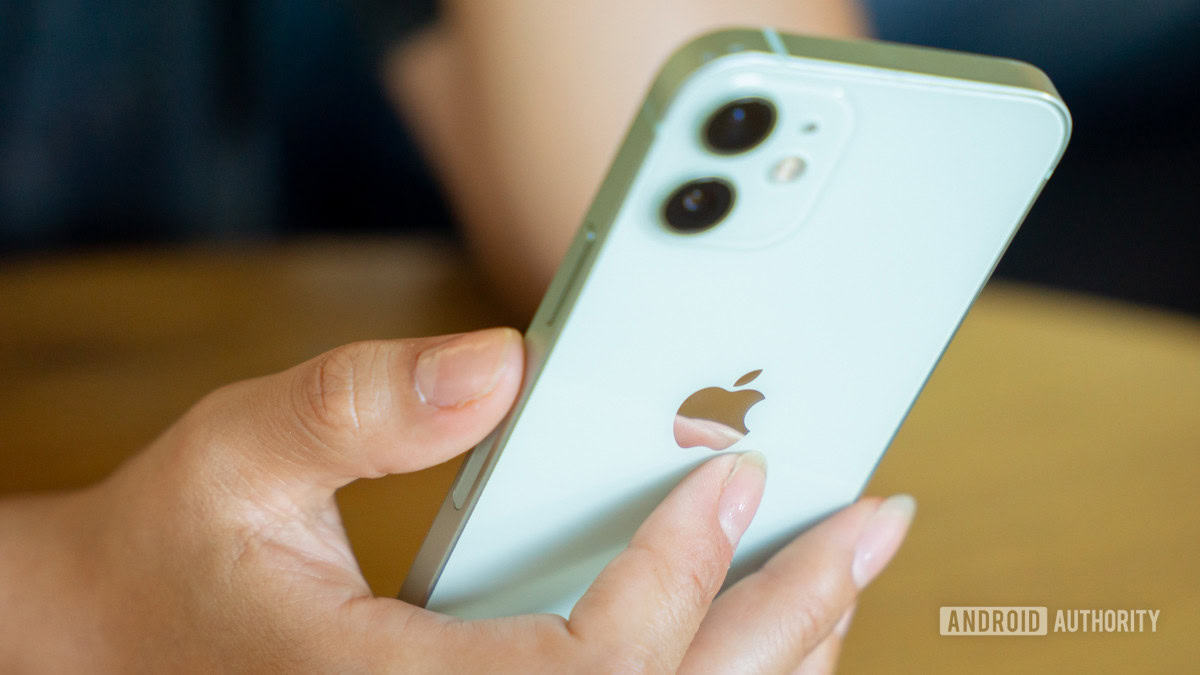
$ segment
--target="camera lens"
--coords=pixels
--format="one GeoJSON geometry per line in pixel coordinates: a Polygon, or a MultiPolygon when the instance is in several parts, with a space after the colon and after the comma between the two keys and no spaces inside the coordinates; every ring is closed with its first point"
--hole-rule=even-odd
{"type": "Polygon", "coordinates": [[[704,137],[709,149],[718,154],[734,154],[746,151],[756,146],[769,135],[775,122],[775,109],[769,101],[759,98],[743,98],[731,102],[723,106],[711,115],[705,125],[704,137]]]}
{"type": "Polygon", "coordinates": [[[732,208],[734,197],[733,189],[726,181],[716,178],[704,178],[688,182],[675,191],[666,202],[664,210],[664,218],[669,227],[681,233],[697,233],[711,228],[724,218],[732,208]]]}

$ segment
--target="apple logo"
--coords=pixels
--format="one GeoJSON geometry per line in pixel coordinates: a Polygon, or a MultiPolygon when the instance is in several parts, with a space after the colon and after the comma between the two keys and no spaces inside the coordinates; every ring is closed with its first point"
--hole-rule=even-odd
{"type": "MultiPolygon", "coordinates": [[[[728,390],[718,387],[707,387],[688,396],[676,413],[674,424],[674,437],[680,447],[687,448],[700,446],[716,450],[726,449],[743,438],[749,431],[745,425],[745,418],[750,409],[765,398],[764,394],[755,389],[728,390]]],[[[761,374],[761,369],[746,373],[734,383],[735,388],[749,384],[761,374]]]]}

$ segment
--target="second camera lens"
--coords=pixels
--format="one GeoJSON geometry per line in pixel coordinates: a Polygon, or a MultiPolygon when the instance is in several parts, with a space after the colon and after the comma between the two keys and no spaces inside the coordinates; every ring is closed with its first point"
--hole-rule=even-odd
{"type": "Polygon", "coordinates": [[[664,217],[668,226],[681,233],[697,233],[708,229],[715,225],[727,215],[733,206],[734,194],[729,184],[719,178],[705,178],[688,182],[675,191],[668,199],[664,208],[664,217]]]}
{"type": "Polygon", "coordinates": [[[775,109],[769,101],[759,98],[743,98],[731,102],[721,107],[710,116],[705,125],[704,138],[710,150],[719,154],[734,154],[746,151],[756,146],[769,135],[775,122],[775,109]]]}

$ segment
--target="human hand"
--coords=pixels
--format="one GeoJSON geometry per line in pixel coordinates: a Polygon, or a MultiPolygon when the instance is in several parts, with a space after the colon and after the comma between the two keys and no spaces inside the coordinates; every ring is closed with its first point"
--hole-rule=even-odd
{"type": "Polygon", "coordinates": [[[172,671],[629,672],[823,672],[832,668],[858,591],[880,571],[898,547],[913,513],[911,498],[863,499],[810,530],[715,601],[739,538],[755,512],[765,481],[759,454],[722,454],[688,475],[641,526],[629,547],[608,566],[566,620],[550,614],[461,622],[390,598],[373,598],[347,545],[333,491],[357,478],[415,471],[444,461],[479,442],[500,420],[517,396],[524,361],[520,335],[506,328],[456,336],[360,343],[342,347],[282,373],[226,386],[205,398],[155,442],[102,483],[82,492],[11,500],[0,507],[0,671],[172,671]]]}

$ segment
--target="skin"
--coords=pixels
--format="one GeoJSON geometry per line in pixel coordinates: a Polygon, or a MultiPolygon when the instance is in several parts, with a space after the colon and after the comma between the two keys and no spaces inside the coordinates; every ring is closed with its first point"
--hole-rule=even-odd
{"type": "Polygon", "coordinates": [[[515,317],[530,317],[581,220],[645,92],[672,51],[692,37],[723,26],[772,26],[786,32],[850,36],[867,35],[866,17],[854,0],[741,0],[606,0],[602,2],[547,2],[543,0],[447,0],[441,21],[422,35],[394,48],[383,65],[385,87],[410,124],[457,210],[469,248],[515,317]]]}
{"type": "Polygon", "coordinates": [[[903,537],[912,513],[870,497],[851,505],[790,543],[763,568],[715,599],[739,538],[758,504],[765,478],[752,455],[722,454],[691,473],[647,519],[626,550],[607,567],[567,619],[545,614],[467,623],[387,598],[372,597],[349,548],[334,499],[334,490],[357,478],[414,471],[445,461],[480,441],[514,403],[524,365],[520,335],[509,328],[462,335],[361,343],[345,346],[281,373],[226,386],[203,399],[153,443],[95,487],[77,492],[19,498],[0,502],[0,671],[7,672],[676,672],[829,672],[859,591],[888,562],[903,537]]]}

